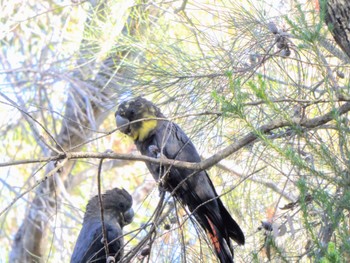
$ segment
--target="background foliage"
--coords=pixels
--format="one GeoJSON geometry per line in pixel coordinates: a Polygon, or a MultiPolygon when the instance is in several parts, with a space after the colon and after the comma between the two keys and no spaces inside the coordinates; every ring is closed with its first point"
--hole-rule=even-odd
{"type": "MultiPolygon", "coordinates": [[[[205,159],[217,153],[221,157],[208,172],[229,210],[242,227],[246,236],[246,245],[235,249],[236,262],[306,262],[310,259],[322,262],[347,262],[350,257],[350,241],[349,102],[349,58],[337,47],[324,21],[324,1],[255,1],[126,1],[27,1],[1,2],[0,99],[1,128],[0,219],[0,262],[23,262],[30,261],[67,262],[74,246],[88,199],[97,193],[97,168],[99,160],[87,154],[109,150],[126,154],[136,152],[132,142],[115,131],[114,112],[119,102],[127,98],[142,95],[156,103],[165,115],[181,125],[205,159]],[[37,162],[40,158],[78,151],[87,153],[85,157],[74,160],[37,162]],[[232,146],[232,150],[228,156],[221,151],[232,146]]],[[[123,187],[134,196],[135,221],[125,229],[127,244],[125,251],[135,253],[132,261],[169,262],[208,262],[216,260],[204,238],[185,212],[166,196],[165,213],[150,241],[139,247],[140,241],[152,230],[148,222],[153,220],[159,197],[157,186],[142,162],[106,158],[102,174],[102,188],[123,187]],[[151,255],[141,256],[145,252],[151,246],[151,255]]]]}

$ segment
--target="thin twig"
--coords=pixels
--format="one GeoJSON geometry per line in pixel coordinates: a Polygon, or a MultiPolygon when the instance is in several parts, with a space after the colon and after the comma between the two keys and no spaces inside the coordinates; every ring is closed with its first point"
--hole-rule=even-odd
{"type": "Polygon", "coordinates": [[[182,5],[178,8],[174,10],[175,15],[176,14],[180,12],[185,10],[187,2],[187,0],[183,0],[182,5]]]}
{"type": "MultiPolygon", "coordinates": [[[[31,126],[32,126],[32,122],[34,122],[38,124],[46,133],[50,138],[57,146],[63,153],[64,151],[63,147],[59,144],[49,131],[48,131],[44,125],[43,125],[29,114],[23,109],[20,107],[16,105],[16,103],[4,94],[1,92],[0,91],[0,95],[4,98],[10,102],[10,103],[1,102],[1,103],[12,106],[13,107],[20,111],[31,126]]],[[[51,150],[54,152],[59,153],[60,153],[56,148],[52,146],[44,140],[43,136],[40,135],[38,131],[34,131],[35,135],[51,150]]]]}
{"type": "Polygon", "coordinates": [[[8,206],[3,209],[0,213],[0,217],[10,208],[20,199],[25,195],[31,191],[39,185],[44,182],[57,172],[57,171],[63,167],[68,160],[68,158],[65,158],[62,162],[58,163],[54,169],[52,170],[41,179],[37,181],[34,185],[27,190],[15,197],[8,206]]]}
{"type": "Polygon", "coordinates": [[[102,158],[99,162],[97,178],[98,192],[98,197],[100,208],[101,222],[102,226],[102,230],[103,242],[106,255],[106,259],[109,255],[109,252],[107,236],[104,219],[104,212],[102,196],[101,191],[101,173],[103,161],[104,159],[102,158]]]}
{"type": "Polygon", "coordinates": [[[228,146],[222,150],[213,155],[209,158],[198,163],[193,163],[163,158],[152,158],[144,155],[126,154],[111,153],[109,152],[105,153],[87,152],[76,152],[60,153],[59,155],[51,157],[46,157],[33,160],[14,161],[2,163],[0,163],[0,167],[30,163],[47,162],[55,160],[67,159],[71,160],[89,158],[130,160],[148,162],[166,165],[170,165],[181,168],[185,168],[195,170],[205,170],[215,165],[219,162],[257,139],[261,136],[270,132],[276,129],[287,127],[299,127],[309,129],[315,128],[325,124],[333,120],[339,116],[350,111],[350,101],[337,108],[332,110],[321,116],[310,119],[306,119],[294,118],[290,120],[280,119],[273,120],[267,124],[261,126],[228,146]]]}
{"type": "MultiPolygon", "coordinates": [[[[261,184],[279,194],[289,201],[295,201],[295,198],[294,198],[283,190],[278,187],[276,183],[272,180],[257,178],[253,176],[250,176],[249,175],[248,180],[258,184],[261,184]]],[[[240,178],[244,178],[245,176],[242,174],[235,171],[231,168],[224,164],[220,163],[216,164],[216,165],[218,168],[237,176],[240,178]]]]}

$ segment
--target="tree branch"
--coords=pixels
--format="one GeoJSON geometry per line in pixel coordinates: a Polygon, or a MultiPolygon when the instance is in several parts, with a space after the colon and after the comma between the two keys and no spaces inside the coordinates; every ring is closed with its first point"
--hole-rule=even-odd
{"type": "Polygon", "coordinates": [[[350,111],[350,102],[348,102],[336,109],[334,109],[321,116],[310,119],[306,119],[300,120],[300,118],[296,118],[292,120],[274,120],[267,124],[261,126],[254,131],[249,133],[242,138],[236,141],[217,153],[199,163],[193,163],[163,158],[152,158],[147,156],[135,154],[122,154],[107,152],[103,153],[89,152],[76,152],[60,153],[59,155],[29,160],[16,161],[0,163],[0,167],[30,163],[49,162],[64,159],[72,160],[88,158],[105,159],[115,159],[126,160],[141,161],[176,166],[174,167],[185,168],[195,170],[205,170],[215,165],[219,162],[240,149],[246,146],[255,140],[259,138],[259,134],[266,134],[276,129],[287,127],[293,127],[297,126],[309,129],[315,128],[335,119],[337,117],[350,111]]]}
{"type": "MultiPolygon", "coordinates": [[[[317,127],[335,119],[337,117],[350,111],[350,102],[348,102],[336,109],[334,109],[323,115],[315,118],[302,120],[298,119],[290,120],[275,120],[258,128],[254,131],[249,133],[245,136],[217,153],[199,163],[194,163],[186,162],[164,158],[152,158],[144,155],[126,154],[122,154],[107,152],[103,153],[87,152],[75,152],[61,153],[55,156],[41,158],[36,160],[27,160],[10,162],[0,163],[0,167],[14,165],[18,165],[28,163],[32,163],[56,161],[63,159],[64,161],[88,158],[105,159],[113,159],[128,160],[141,161],[175,166],[176,167],[185,168],[194,170],[205,170],[215,165],[225,158],[259,138],[259,134],[265,134],[271,132],[272,130],[284,127],[290,127],[297,126],[310,129],[317,127]]],[[[27,192],[25,192],[13,201],[10,205],[0,212],[0,216],[16,201],[27,192]]],[[[44,179],[40,180],[33,188],[38,185],[54,173],[51,172],[46,175],[44,179]]]]}
{"type": "Polygon", "coordinates": [[[221,163],[216,164],[216,165],[218,168],[237,176],[240,178],[248,180],[258,184],[264,185],[265,187],[270,189],[279,194],[286,199],[292,202],[296,202],[296,198],[293,196],[287,193],[282,189],[280,189],[274,181],[267,179],[258,178],[254,176],[251,176],[247,177],[242,174],[235,171],[226,165],[221,163]]]}
{"type": "Polygon", "coordinates": [[[100,214],[101,218],[102,230],[103,241],[106,257],[106,259],[109,255],[109,251],[108,244],[107,235],[104,218],[104,212],[102,196],[101,191],[101,175],[103,160],[105,159],[100,159],[99,165],[98,168],[97,182],[98,188],[98,197],[100,208],[100,214]]]}

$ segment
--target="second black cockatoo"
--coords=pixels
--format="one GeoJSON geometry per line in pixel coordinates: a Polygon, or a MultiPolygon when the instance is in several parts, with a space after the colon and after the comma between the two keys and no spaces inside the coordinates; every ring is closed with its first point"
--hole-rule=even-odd
{"type": "MultiPolygon", "coordinates": [[[[245,244],[245,238],[241,229],[229,213],[218,196],[212,183],[206,171],[202,171],[196,172],[189,169],[170,167],[162,184],[165,189],[173,194],[180,203],[188,207],[207,234],[211,241],[217,255],[221,263],[233,262],[233,251],[230,239],[232,239],[240,245],[245,244]]],[[[138,96],[137,98],[121,103],[115,115],[118,128],[123,133],[131,137],[134,141],[139,151],[144,155],[151,157],[163,155],[165,158],[189,162],[201,162],[200,157],[194,145],[184,132],[177,124],[166,119],[158,107],[151,102],[138,96]]],[[[147,166],[154,178],[158,181],[163,175],[159,165],[145,162],[147,166]]]]}
{"type": "MultiPolygon", "coordinates": [[[[109,256],[115,257],[117,263],[122,256],[124,248],[123,234],[122,229],[124,226],[132,222],[134,214],[132,207],[132,198],[128,192],[123,189],[115,188],[105,192],[102,196],[104,215],[104,222],[106,231],[106,235],[108,243],[109,256]]],[[[71,259],[71,263],[84,263],[88,262],[101,263],[106,263],[106,253],[104,248],[100,207],[98,196],[95,196],[90,199],[86,207],[86,210],[83,221],[83,225],[77,240],[71,259]]]]}

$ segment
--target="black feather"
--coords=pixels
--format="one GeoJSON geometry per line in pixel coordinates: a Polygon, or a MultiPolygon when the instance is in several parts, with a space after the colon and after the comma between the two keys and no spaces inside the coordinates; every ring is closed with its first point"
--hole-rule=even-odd
{"type": "MultiPolygon", "coordinates": [[[[132,199],[129,193],[123,189],[114,188],[114,189],[109,190],[104,194],[102,196],[104,212],[104,219],[109,253],[107,256],[115,256],[117,261],[120,259],[123,253],[123,234],[122,230],[123,226],[131,222],[133,217],[132,203],[132,199]]],[[[102,223],[100,217],[100,207],[98,197],[98,195],[90,199],[86,207],[86,211],[84,216],[83,225],[77,240],[71,259],[71,263],[82,263],[91,262],[106,263],[106,255],[103,242],[102,227],[102,223]]]]}
{"type": "MultiPolygon", "coordinates": [[[[233,262],[233,252],[230,239],[234,240],[242,246],[245,242],[245,238],[243,233],[239,226],[228,212],[219,198],[211,181],[206,171],[196,172],[190,169],[170,167],[163,185],[166,190],[170,192],[184,205],[188,206],[189,210],[194,213],[195,218],[208,234],[211,238],[216,252],[221,262],[233,262]]],[[[200,157],[195,147],[191,141],[179,126],[172,122],[162,119],[157,121],[157,126],[149,133],[148,137],[142,140],[136,140],[135,143],[139,151],[144,155],[157,158],[159,153],[169,159],[174,159],[189,162],[201,162],[200,157]]],[[[139,97],[134,100],[121,104],[116,114],[117,117],[121,110],[123,115],[130,122],[155,114],[154,117],[163,118],[165,117],[156,106],[150,102],[139,97]],[[133,117],[128,113],[133,109],[133,117]],[[147,111],[152,108],[151,112],[147,111]]],[[[158,164],[146,163],[147,167],[157,182],[163,174],[161,173],[169,167],[162,167],[158,164]]],[[[138,127],[142,128],[142,124],[138,127]]]]}

